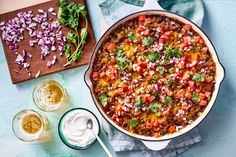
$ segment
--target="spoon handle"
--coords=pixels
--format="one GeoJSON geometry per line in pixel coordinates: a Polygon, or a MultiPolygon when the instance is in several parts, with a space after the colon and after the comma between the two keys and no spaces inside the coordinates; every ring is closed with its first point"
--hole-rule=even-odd
{"type": "Polygon", "coordinates": [[[105,151],[108,156],[109,157],[113,157],[109,150],[108,149],[98,135],[96,134],[91,130],[96,137],[98,141],[105,151]]]}

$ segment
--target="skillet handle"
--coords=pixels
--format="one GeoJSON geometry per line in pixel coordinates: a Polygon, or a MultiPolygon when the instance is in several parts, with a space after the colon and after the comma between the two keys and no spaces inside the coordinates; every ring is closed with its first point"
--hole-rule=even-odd
{"type": "Polygon", "coordinates": [[[163,149],[169,144],[170,140],[166,140],[168,141],[153,142],[149,141],[142,141],[144,145],[148,148],[152,150],[159,151],[157,150],[162,150],[163,149]]]}
{"type": "Polygon", "coordinates": [[[144,5],[141,10],[143,11],[148,10],[153,10],[151,9],[158,10],[164,10],[159,4],[157,1],[158,0],[146,0],[144,5]]]}

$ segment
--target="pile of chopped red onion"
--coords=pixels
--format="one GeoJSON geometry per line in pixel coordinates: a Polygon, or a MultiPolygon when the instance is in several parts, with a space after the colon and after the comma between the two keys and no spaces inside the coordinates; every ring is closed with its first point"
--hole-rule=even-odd
{"type": "MultiPolygon", "coordinates": [[[[51,51],[55,51],[58,49],[60,53],[60,56],[62,56],[64,51],[64,43],[66,42],[66,38],[63,34],[61,30],[62,26],[61,27],[57,20],[53,22],[53,18],[48,18],[48,13],[52,14],[52,15],[56,16],[56,13],[54,12],[54,8],[50,7],[47,12],[41,9],[38,9],[38,13],[35,17],[31,11],[25,12],[19,12],[15,18],[11,19],[7,22],[0,22],[0,29],[2,32],[2,40],[8,45],[9,49],[13,51],[16,55],[16,59],[15,61],[18,65],[19,69],[25,68],[30,76],[32,76],[31,72],[29,69],[30,65],[27,61],[27,58],[32,58],[33,56],[31,53],[24,49],[21,53],[18,53],[19,45],[17,44],[24,39],[24,33],[28,32],[31,38],[29,42],[29,46],[33,47],[37,45],[41,50],[41,59],[44,60],[46,56],[50,54],[51,51]]],[[[56,63],[57,58],[55,54],[52,59],[47,62],[47,67],[50,67],[56,63]]],[[[35,76],[36,78],[41,74],[39,70],[35,76]]],[[[20,71],[14,70],[18,73],[20,71]]]]}

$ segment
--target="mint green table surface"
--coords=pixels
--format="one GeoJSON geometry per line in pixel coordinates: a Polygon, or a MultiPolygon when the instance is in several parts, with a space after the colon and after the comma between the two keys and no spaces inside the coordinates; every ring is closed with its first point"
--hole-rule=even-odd
{"type": "MultiPolygon", "coordinates": [[[[11,123],[14,116],[17,112],[23,109],[34,109],[41,112],[34,106],[31,95],[34,87],[38,82],[44,79],[54,79],[60,82],[67,90],[71,100],[71,104],[66,108],[81,107],[87,108],[95,113],[101,120],[101,117],[94,105],[88,89],[83,80],[84,73],[87,66],[82,67],[30,81],[16,85],[12,85],[7,66],[5,57],[3,53],[2,44],[0,44],[0,156],[3,157],[106,157],[105,153],[98,143],[86,150],[78,151],[73,150],[65,146],[60,140],[57,131],[57,125],[60,118],[65,110],[54,113],[41,113],[49,118],[48,140],[40,143],[25,143],[18,140],[12,132],[11,123]]],[[[205,17],[203,23],[203,29],[210,38],[215,46],[220,58],[221,62],[225,66],[227,75],[220,90],[218,98],[214,107],[207,118],[199,126],[200,133],[202,137],[202,141],[191,149],[181,155],[181,157],[236,157],[236,85],[235,81],[236,73],[236,15],[236,0],[204,0],[205,8],[205,17]]],[[[103,0],[87,0],[88,8],[97,40],[100,36],[100,26],[101,12],[98,6],[103,0]]],[[[113,156],[122,157],[142,157],[141,153],[136,152],[128,153],[130,152],[117,153],[113,156]]],[[[106,134],[102,131],[100,136],[107,146],[111,149],[107,140],[106,134]]]]}

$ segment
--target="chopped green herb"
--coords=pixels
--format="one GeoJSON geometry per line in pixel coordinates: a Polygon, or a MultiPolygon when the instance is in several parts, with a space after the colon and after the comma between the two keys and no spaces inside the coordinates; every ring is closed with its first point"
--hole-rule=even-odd
{"type": "Polygon", "coordinates": [[[160,67],[157,67],[157,71],[161,74],[165,73],[164,72],[164,68],[162,66],[158,66],[160,67]]]}
{"type": "Polygon", "coordinates": [[[67,35],[67,39],[72,43],[74,44],[76,48],[74,52],[71,54],[70,50],[69,52],[69,47],[65,45],[64,49],[66,50],[67,48],[67,52],[65,53],[70,53],[70,55],[68,54],[66,55],[67,59],[67,63],[63,66],[67,66],[71,64],[77,60],[80,60],[82,56],[83,52],[83,48],[86,42],[87,38],[88,31],[87,30],[87,20],[86,15],[87,17],[87,12],[84,5],[80,3],[69,2],[66,0],[60,0],[59,3],[60,7],[59,5],[58,15],[57,15],[59,23],[62,25],[67,26],[73,29],[73,32],[69,32],[67,35]],[[81,29],[80,34],[78,33],[78,29],[80,21],[80,14],[85,19],[86,23],[85,27],[81,29]]]}
{"type": "Polygon", "coordinates": [[[157,112],[155,114],[157,117],[161,116],[162,113],[161,112],[157,112]]]}
{"type": "Polygon", "coordinates": [[[192,97],[192,101],[196,103],[200,101],[200,98],[196,92],[194,92],[192,97]]]}
{"type": "Polygon", "coordinates": [[[148,54],[148,58],[151,62],[155,62],[156,60],[160,59],[160,53],[159,52],[155,52],[153,51],[148,54]]]}
{"type": "Polygon", "coordinates": [[[135,105],[139,110],[141,107],[144,103],[144,101],[140,95],[136,100],[135,103],[135,105]]]}
{"type": "Polygon", "coordinates": [[[165,98],[165,103],[168,104],[168,105],[173,103],[173,101],[172,97],[168,96],[165,98]]]}
{"type": "Polygon", "coordinates": [[[153,42],[153,38],[151,37],[145,37],[142,39],[142,43],[144,46],[148,46],[152,44],[153,42]]]}
{"type": "Polygon", "coordinates": [[[157,113],[157,110],[162,108],[163,106],[163,105],[156,102],[152,102],[149,107],[149,108],[152,112],[157,113]]]}
{"type": "Polygon", "coordinates": [[[170,84],[169,85],[173,84],[174,80],[172,79],[167,79],[166,82],[166,84],[170,84]]]}
{"type": "Polygon", "coordinates": [[[181,51],[177,48],[172,48],[170,45],[167,49],[166,47],[165,53],[168,57],[172,58],[174,57],[181,58],[179,57],[183,56],[183,52],[181,51]]]}
{"type": "Polygon", "coordinates": [[[122,54],[122,52],[123,50],[121,46],[117,46],[114,52],[116,55],[117,56],[123,55],[122,54]]]}
{"type": "Polygon", "coordinates": [[[138,37],[133,34],[133,32],[130,32],[129,31],[128,36],[129,41],[133,42],[137,42],[138,38],[138,37]]]}
{"type": "Polygon", "coordinates": [[[65,53],[67,60],[69,58],[71,53],[70,46],[71,45],[67,44],[65,46],[65,53]]]}
{"type": "Polygon", "coordinates": [[[196,73],[195,73],[192,78],[192,80],[196,81],[197,82],[203,82],[205,80],[203,75],[196,73]]]}
{"type": "Polygon", "coordinates": [[[103,95],[100,95],[98,99],[99,99],[100,103],[104,106],[106,106],[108,101],[108,98],[106,94],[101,94],[103,95]]]}
{"type": "Polygon", "coordinates": [[[137,118],[132,118],[128,123],[129,127],[136,127],[138,125],[139,121],[137,118]]]}

